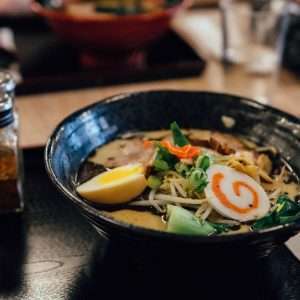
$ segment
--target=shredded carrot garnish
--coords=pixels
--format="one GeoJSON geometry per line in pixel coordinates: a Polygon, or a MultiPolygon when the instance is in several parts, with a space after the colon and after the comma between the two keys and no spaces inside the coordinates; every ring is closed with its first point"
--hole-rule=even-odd
{"type": "Polygon", "coordinates": [[[199,155],[200,153],[200,149],[189,144],[182,147],[172,145],[169,141],[162,141],[161,144],[164,147],[172,154],[179,158],[183,159],[184,158],[193,158],[199,155]]]}

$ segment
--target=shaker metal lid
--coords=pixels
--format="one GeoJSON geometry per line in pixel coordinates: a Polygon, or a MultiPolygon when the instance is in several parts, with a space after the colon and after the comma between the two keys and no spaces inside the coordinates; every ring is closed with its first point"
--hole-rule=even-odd
{"type": "Polygon", "coordinates": [[[11,108],[10,110],[2,111],[0,111],[0,128],[6,127],[6,126],[10,124],[14,121],[14,116],[13,111],[11,108]]]}
{"type": "Polygon", "coordinates": [[[15,87],[15,83],[12,77],[9,73],[4,72],[0,72],[0,127],[4,127],[8,125],[13,122],[14,118],[13,113],[13,97],[15,87]]]}
{"type": "Polygon", "coordinates": [[[0,97],[2,94],[14,92],[15,87],[16,85],[14,80],[10,74],[6,72],[0,72],[0,97]]]}

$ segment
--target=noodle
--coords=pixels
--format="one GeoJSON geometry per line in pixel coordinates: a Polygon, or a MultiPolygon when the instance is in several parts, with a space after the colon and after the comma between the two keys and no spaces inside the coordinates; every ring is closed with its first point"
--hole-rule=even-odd
{"type": "Polygon", "coordinates": [[[223,224],[234,225],[240,225],[240,223],[238,221],[226,219],[220,218],[213,220],[217,223],[223,224]]]}
{"type": "Polygon", "coordinates": [[[171,195],[175,197],[177,196],[177,195],[174,183],[171,182],[170,185],[171,195]]]}
{"type": "Polygon", "coordinates": [[[156,191],[155,189],[152,189],[149,194],[149,201],[153,206],[155,208],[160,212],[162,213],[163,212],[163,208],[162,210],[161,208],[154,199],[156,191]]]}
{"type": "Polygon", "coordinates": [[[208,201],[206,200],[208,199],[194,199],[190,198],[176,197],[170,195],[162,194],[156,194],[154,199],[161,200],[168,202],[178,203],[187,204],[201,204],[208,201]]]}
{"type": "Polygon", "coordinates": [[[176,189],[182,197],[186,198],[187,196],[187,194],[183,189],[178,182],[174,181],[173,185],[174,185],[176,189]]]}
{"type": "Polygon", "coordinates": [[[208,207],[202,215],[201,218],[204,220],[206,220],[212,211],[214,209],[209,205],[208,207]]]}
{"type": "Polygon", "coordinates": [[[275,190],[275,191],[270,194],[269,195],[270,200],[275,199],[278,197],[281,191],[281,190],[280,186],[279,188],[275,190]]]}
{"type": "Polygon", "coordinates": [[[200,217],[201,217],[203,213],[204,213],[208,206],[207,202],[206,204],[205,202],[203,205],[198,208],[195,214],[195,216],[200,217]]]}

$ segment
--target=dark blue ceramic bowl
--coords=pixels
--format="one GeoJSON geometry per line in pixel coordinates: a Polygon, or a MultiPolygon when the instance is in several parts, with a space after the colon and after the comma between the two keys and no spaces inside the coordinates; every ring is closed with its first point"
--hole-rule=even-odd
{"type": "Polygon", "coordinates": [[[197,128],[210,129],[248,136],[252,140],[261,144],[273,144],[294,169],[296,173],[300,174],[300,122],[297,118],[275,109],[241,97],[229,95],[205,92],[159,91],[151,91],[119,95],[89,106],[73,114],[60,123],[51,136],[47,144],[45,154],[45,160],[48,173],[54,184],[65,196],[71,200],[80,211],[99,232],[110,239],[138,245],[146,244],[148,248],[163,249],[186,249],[190,252],[191,247],[196,251],[221,253],[225,255],[235,255],[244,251],[266,255],[275,247],[300,231],[300,223],[280,226],[259,232],[224,236],[202,237],[193,237],[149,230],[119,223],[104,216],[95,208],[77,195],[74,188],[78,169],[85,158],[96,148],[110,141],[120,134],[128,131],[145,130],[154,130],[167,128],[174,119],[184,128],[197,128]],[[226,128],[221,120],[225,116],[235,119],[235,125],[231,128],[226,128]]]}

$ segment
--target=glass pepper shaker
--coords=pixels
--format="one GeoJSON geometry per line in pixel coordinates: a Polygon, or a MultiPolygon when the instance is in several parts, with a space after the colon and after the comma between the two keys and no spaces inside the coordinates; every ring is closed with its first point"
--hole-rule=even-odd
{"type": "Polygon", "coordinates": [[[22,175],[23,171],[21,152],[19,148],[18,129],[18,117],[14,107],[14,97],[15,83],[11,76],[7,73],[0,73],[0,213],[19,212],[23,210],[22,175]]]}

